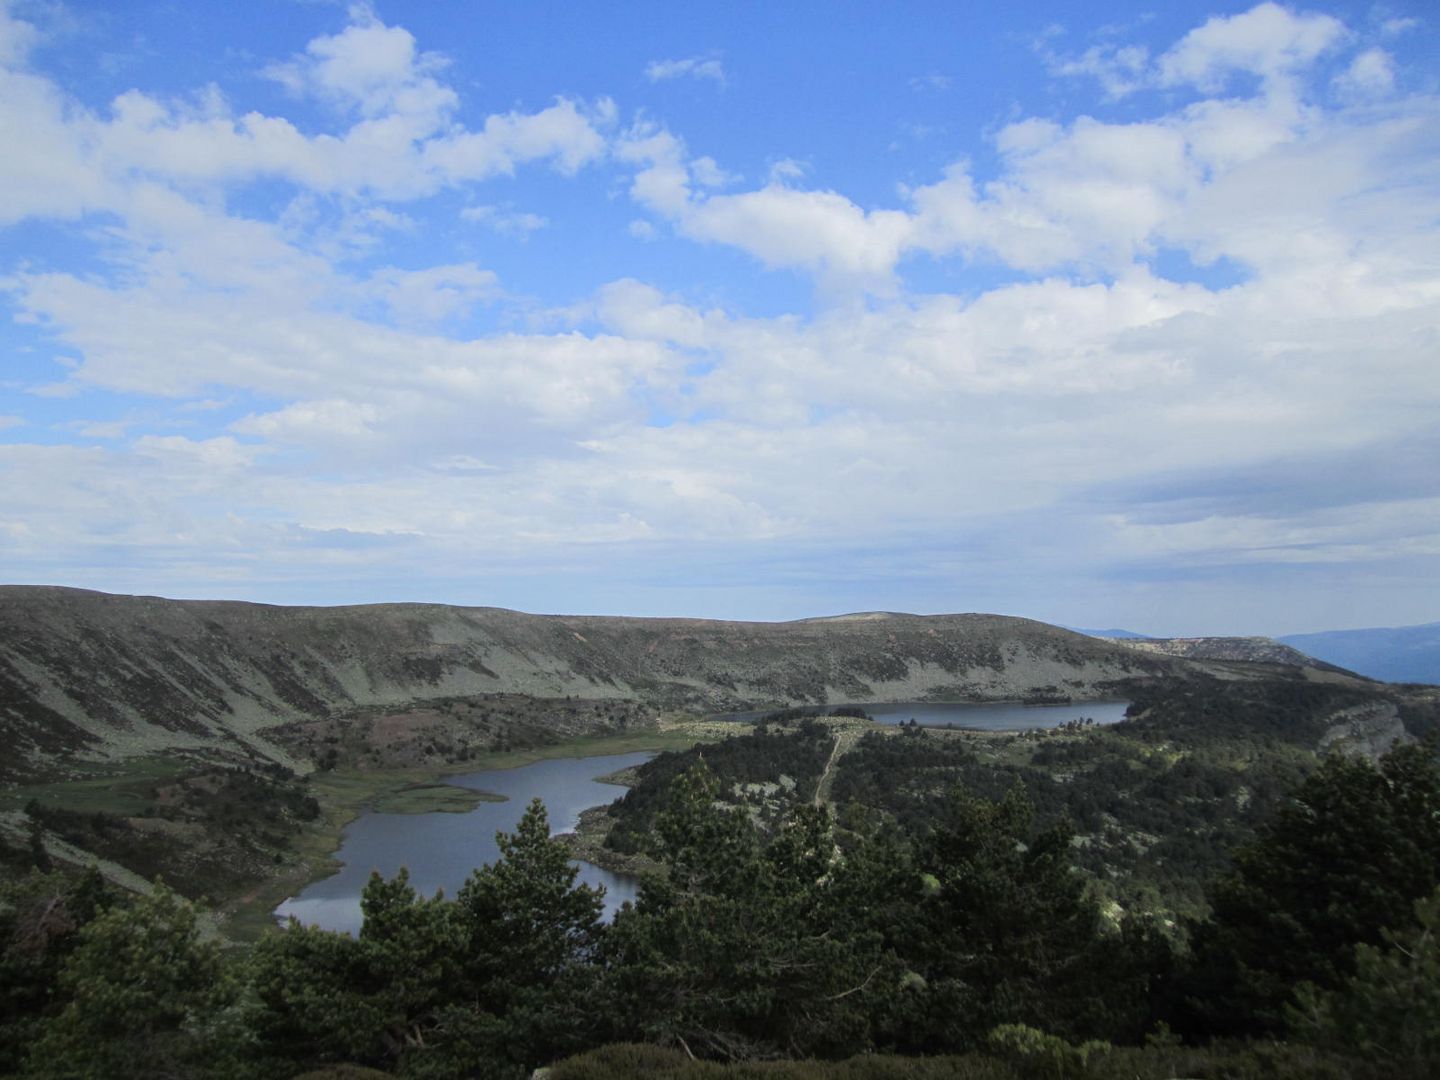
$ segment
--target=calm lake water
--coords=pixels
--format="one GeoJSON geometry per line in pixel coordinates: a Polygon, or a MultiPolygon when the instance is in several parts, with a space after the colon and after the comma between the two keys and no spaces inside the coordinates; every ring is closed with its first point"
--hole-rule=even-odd
{"type": "MultiPolygon", "coordinates": [[[[1018,702],[977,704],[963,703],[868,703],[859,705],[877,722],[893,725],[907,723],[913,718],[919,725],[988,731],[1029,730],[1058,727],[1072,720],[1092,719],[1097,725],[1116,723],[1123,719],[1128,702],[1123,700],[1109,700],[1057,705],[1026,705],[1018,702]]],[[[728,714],[721,718],[748,721],[764,716],[766,711],[728,714]]],[[[816,715],[828,712],[834,705],[815,708],[816,715]]]]}
{"type": "MultiPolygon", "coordinates": [[[[531,799],[538,796],[545,802],[552,833],[572,830],[582,809],[611,802],[625,791],[620,786],[599,783],[595,778],[649,760],[654,753],[637,752],[619,755],[545,760],[514,769],[486,771],[448,777],[450,783],[507,797],[505,802],[480,804],[469,813],[389,814],[367,812],[348,826],[336,857],[345,865],[335,875],[312,884],[276,908],[276,916],[356,934],[361,926],[360,895],[373,869],[390,878],[403,866],[408,868],[411,882],[423,897],[441,889],[452,898],[473,869],[499,858],[495,832],[513,832],[531,799]]],[[[606,887],[606,918],[636,894],[636,880],[579,862],[580,881],[606,887]]]]}

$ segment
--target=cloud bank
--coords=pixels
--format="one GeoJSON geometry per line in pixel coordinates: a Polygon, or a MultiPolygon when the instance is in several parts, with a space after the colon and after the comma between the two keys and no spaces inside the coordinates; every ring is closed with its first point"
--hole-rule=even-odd
{"type": "MultiPolygon", "coordinates": [[[[46,32],[10,8],[0,17],[0,226],[60,231],[81,255],[47,257],[39,246],[0,268],[19,343],[46,356],[9,377],[0,425],[0,553],[13,578],[190,595],[326,600],[427,597],[548,609],[793,617],[864,606],[933,610],[1002,609],[1078,623],[1233,632],[1424,620],[1440,600],[1440,493],[1431,482],[1440,399],[1440,101],[1408,83],[1389,48],[1335,17],[1269,5],[1206,19],[1162,45],[1109,40],[1069,54],[1047,42],[1036,68],[1096,94],[1088,111],[1010,116],[986,132],[984,163],[961,151],[930,176],[894,178],[890,200],[869,200],[787,167],[757,186],[657,116],[604,95],[477,111],[454,64],[369,10],[255,68],[297,115],[240,107],[212,85],[184,97],[133,89],[91,106],[41,61],[46,32]],[[635,269],[605,248],[564,248],[577,215],[524,202],[532,186],[622,204],[625,217],[608,246],[647,242],[756,281],[798,279],[814,289],[808,302],[777,314],[635,269]],[[460,232],[533,248],[553,234],[551,258],[586,266],[587,282],[564,298],[519,294],[478,248],[428,245],[460,232]]],[[[650,63],[647,80],[726,79],[718,59],[699,57],[650,63]]]]}

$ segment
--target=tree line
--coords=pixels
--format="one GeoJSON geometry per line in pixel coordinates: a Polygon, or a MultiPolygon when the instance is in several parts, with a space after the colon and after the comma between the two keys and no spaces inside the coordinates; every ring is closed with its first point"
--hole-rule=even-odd
{"type": "Polygon", "coordinates": [[[568,1055],[619,1042],[669,1047],[689,1060],[841,1059],[868,1052],[927,1056],[959,1054],[1038,1076],[1107,1075],[1105,1062],[1123,1062],[1128,1075],[1172,1075],[1178,1039],[1190,1046],[1189,1075],[1428,1075],[1440,1062],[1440,767],[1433,744],[1395,749],[1378,764],[1332,757],[1297,786],[1210,889],[1211,913],[1178,939],[1145,915],[1108,919],[1074,863],[1073,833],[1063,820],[1042,822],[1022,783],[993,799],[955,785],[921,829],[890,821],[839,831],[827,809],[800,804],[769,830],[722,803],[716,775],[700,764],[673,777],[646,843],[665,871],[644,879],[637,901],[603,924],[601,893],[578,882],[563,845],[550,837],[544,806],[533,803],[493,864],[477,869],[453,898],[419,896],[404,875],[372,878],[363,895],[364,926],[356,937],[293,924],[247,949],[227,949],[204,933],[197,909],[162,885],[145,897],[122,898],[93,872],[71,877],[40,873],[5,888],[0,913],[0,1073],[29,1077],[281,1077],[347,1062],[410,1078],[515,1077],[568,1055]]]}

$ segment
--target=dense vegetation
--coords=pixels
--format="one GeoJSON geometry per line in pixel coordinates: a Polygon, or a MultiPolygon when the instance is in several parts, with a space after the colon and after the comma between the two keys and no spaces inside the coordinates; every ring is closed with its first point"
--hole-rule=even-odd
{"type": "MultiPolygon", "coordinates": [[[[1267,820],[1316,761],[1312,748],[1325,728],[1325,716],[1371,699],[1350,689],[1279,678],[1249,681],[1193,680],[1135,686],[1130,721],[1111,728],[1073,724],[1064,729],[982,738],[915,726],[869,731],[837,763],[828,798],[837,808],[842,844],[853,834],[889,822],[914,835],[926,831],[945,792],[955,787],[995,801],[1019,785],[1041,827],[1065,826],[1074,832],[1073,860],[1089,875],[1095,897],[1166,919],[1197,918],[1207,913],[1206,882],[1229,869],[1229,853],[1252,840],[1257,823],[1267,820]]],[[[811,799],[835,736],[810,710],[787,710],[762,717],[752,732],[682,753],[663,753],[638,771],[636,786],[612,807],[608,847],[627,854],[640,850],[674,778],[703,759],[717,778],[720,799],[744,808],[762,822],[811,799]]]]}
{"type": "MultiPolygon", "coordinates": [[[[502,846],[502,859],[475,872],[454,899],[419,897],[405,878],[371,878],[358,938],[294,925],[247,950],[226,952],[200,933],[195,908],[166,888],[126,901],[92,875],[36,874],[5,888],[0,913],[0,1071],[31,1077],[282,1077],[346,1062],[411,1077],[523,1076],[533,1066],[608,1043],[644,1043],[715,1061],[847,1058],[862,1051],[925,1056],[938,1075],[989,1077],[1088,1076],[1425,1076],[1440,1062],[1440,762],[1432,744],[1395,749],[1379,765],[1333,756],[1296,786],[1208,892],[1213,911],[1179,947],[1143,913],[1107,920],[1085,874],[1075,870],[1072,828],[1041,815],[1021,781],[996,800],[954,784],[941,793],[924,825],[853,814],[845,829],[803,799],[771,825],[726,804],[715,772],[700,764],[672,778],[647,843],[667,872],[645,880],[639,901],[603,925],[599,895],[576,879],[537,802],[502,846]]],[[[709,1075],[657,1050],[618,1047],[562,1064],[555,1076],[709,1075]]],[[[911,1076],[916,1064],[881,1057],[844,1072],[813,1064],[748,1075],[911,1076]]],[[[918,746],[925,737],[899,735],[892,743],[918,746]]]]}
{"type": "Polygon", "coordinates": [[[713,774],[726,797],[744,802],[770,823],[798,802],[812,800],[832,743],[830,731],[802,710],[786,710],[767,717],[749,734],[680,751],[664,752],[635,769],[637,782],[610,810],[615,819],[606,841],[608,848],[627,854],[642,851],[652,833],[656,813],[668,797],[675,779],[702,762],[713,774]],[[793,719],[800,721],[793,734],[783,726],[793,719]]]}

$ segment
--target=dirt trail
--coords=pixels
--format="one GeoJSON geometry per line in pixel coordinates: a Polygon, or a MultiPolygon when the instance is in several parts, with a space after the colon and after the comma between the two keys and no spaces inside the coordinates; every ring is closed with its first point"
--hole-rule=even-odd
{"type": "Polygon", "coordinates": [[[833,768],[838,759],[850,750],[858,739],[859,732],[852,730],[842,730],[837,732],[831,753],[817,785],[814,804],[817,808],[829,800],[829,792],[833,782],[833,768]]]}

